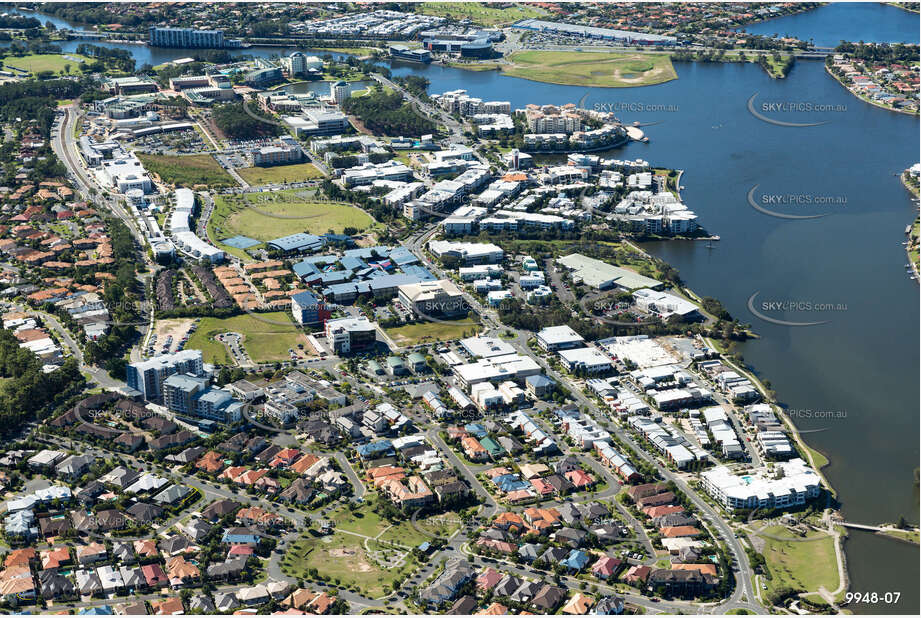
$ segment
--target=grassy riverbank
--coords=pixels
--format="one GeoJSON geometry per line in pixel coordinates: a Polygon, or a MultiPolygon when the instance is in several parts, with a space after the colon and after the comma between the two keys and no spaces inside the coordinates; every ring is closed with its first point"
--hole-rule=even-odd
{"type": "Polygon", "coordinates": [[[696,62],[708,62],[723,63],[728,62],[757,63],[774,79],[782,79],[786,77],[795,62],[795,58],[790,54],[779,54],[777,58],[772,55],[764,55],[763,63],[759,55],[749,50],[725,50],[715,54],[711,52],[692,52],[682,51],[672,53],[670,57],[673,61],[696,62]]]}
{"type": "Polygon", "coordinates": [[[894,529],[889,529],[881,530],[878,534],[884,535],[918,545],[919,543],[919,530],[902,530],[892,528],[894,529]]]}
{"type": "Polygon", "coordinates": [[[668,54],[656,54],[620,52],[532,51],[519,51],[508,56],[509,64],[500,66],[502,72],[508,75],[541,82],[568,85],[617,88],[654,85],[677,79],[677,75],[668,54]]]}
{"type": "Polygon", "coordinates": [[[836,540],[834,536],[824,531],[811,530],[802,536],[796,536],[784,526],[770,526],[757,533],[764,542],[764,547],[761,552],[765,559],[771,575],[771,579],[762,578],[768,589],[762,595],[768,599],[781,595],[788,591],[813,593],[822,588],[828,591],[834,591],[839,587],[840,577],[835,547],[836,540]]]}

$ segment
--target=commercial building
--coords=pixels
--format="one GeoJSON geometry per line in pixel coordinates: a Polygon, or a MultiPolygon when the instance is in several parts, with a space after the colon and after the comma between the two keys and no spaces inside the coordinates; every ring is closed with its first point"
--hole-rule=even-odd
{"type": "Polygon", "coordinates": [[[268,166],[289,164],[301,162],[304,157],[304,153],[301,147],[296,144],[283,144],[279,145],[269,146],[259,148],[253,151],[250,156],[251,160],[253,166],[268,166]]]}
{"type": "Polygon", "coordinates": [[[702,486],[716,501],[729,510],[748,509],[782,509],[801,505],[819,496],[821,487],[820,478],[813,469],[801,459],[797,458],[786,462],[773,463],[773,471],[767,469],[741,476],[734,475],[728,467],[721,466],[700,473],[702,486]]]}
{"type": "Polygon", "coordinates": [[[140,190],[145,194],[153,192],[153,184],[141,162],[132,152],[113,153],[113,158],[101,161],[101,167],[98,174],[103,183],[119,193],[126,193],[131,190],[136,189],[140,190]]]}
{"type": "Polygon", "coordinates": [[[338,111],[329,111],[317,109],[311,109],[305,111],[303,116],[286,116],[282,118],[283,122],[288,125],[294,130],[297,137],[304,135],[309,136],[336,135],[348,131],[351,126],[345,114],[338,111]]]}
{"type": "Polygon", "coordinates": [[[477,243],[455,242],[439,240],[431,240],[428,245],[429,251],[436,257],[443,259],[447,257],[457,258],[463,265],[488,264],[494,264],[501,263],[504,257],[504,250],[492,243],[477,243]]]}
{"type": "Polygon", "coordinates": [[[605,262],[576,253],[557,258],[558,263],[571,270],[572,279],[576,283],[582,283],[590,287],[603,290],[612,288],[616,286],[632,290],[643,288],[657,289],[662,287],[662,283],[629,270],[612,265],[605,262]]]}
{"type": "Polygon", "coordinates": [[[360,318],[344,318],[325,321],[325,334],[330,345],[336,353],[349,353],[373,346],[376,342],[377,324],[364,317],[360,318]]]}
{"type": "Polygon", "coordinates": [[[376,181],[386,180],[395,181],[412,181],[412,170],[402,163],[395,161],[389,161],[379,164],[368,163],[345,170],[342,174],[341,179],[344,186],[351,187],[371,184],[376,181]]]}
{"type": "Polygon", "coordinates": [[[461,340],[460,344],[467,353],[474,358],[489,358],[499,356],[504,356],[515,353],[515,348],[510,344],[497,337],[479,336],[465,338],[461,340]]]}
{"type": "Polygon", "coordinates": [[[389,48],[389,53],[390,57],[401,60],[426,63],[430,63],[432,59],[431,51],[423,49],[412,49],[404,45],[393,44],[389,48]]]}
{"type": "Polygon", "coordinates": [[[575,372],[583,372],[591,374],[608,372],[612,370],[613,366],[610,358],[596,348],[592,347],[581,347],[583,348],[563,349],[558,352],[562,363],[567,370],[575,372]]]}
{"type": "Polygon", "coordinates": [[[292,314],[297,324],[308,325],[320,324],[324,322],[330,317],[330,313],[325,303],[317,298],[314,294],[308,291],[304,291],[291,297],[292,303],[292,314]]]}
{"type": "Polygon", "coordinates": [[[674,295],[649,289],[638,289],[633,295],[636,305],[642,309],[658,315],[664,319],[677,315],[686,320],[693,320],[701,318],[698,307],[691,302],[674,295]]]}
{"type": "Polygon", "coordinates": [[[676,37],[639,32],[603,28],[558,22],[554,22],[535,19],[526,19],[513,24],[514,28],[524,29],[565,36],[580,37],[618,42],[628,45],[675,45],[677,41],[676,37]]]}
{"type": "Polygon", "coordinates": [[[491,42],[485,38],[471,41],[442,39],[423,39],[423,48],[432,52],[458,54],[462,57],[469,58],[488,58],[493,56],[493,47],[491,42]]]}
{"type": "Polygon", "coordinates": [[[127,77],[105,79],[103,84],[112,94],[116,94],[121,96],[142,94],[145,93],[156,93],[159,89],[158,85],[150,78],[146,76],[131,76],[127,77]]]}
{"type": "Polygon", "coordinates": [[[316,235],[304,233],[297,233],[271,240],[267,242],[268,247],[287,253],[306,252],[316,251],[325,246],[325,240],[321,237],[316,235]]]}
{"type": "Polygon", "coordinates": [[[536,336],[538,345],[543,349],[547,351],[554,351],[558,350],[578,347],[584,345],[584,338],[567,325],[561,325],[559,326],[545,327],[538,332],[536,336]]]}
{"type": "Polygon", "coordinates": [[[165,379],[174,374],[190,374],[198,376],[205,375],[201,351],[189,349],[166,355],[158,356],[147,360],[129,364],[127,368],[126,382],[128,386],[140,392],[146,400],[159,400],[163,395],[163,383],[165,379]]]}
{"type": "Polygon", "coordinates": [[[350,96],[351,91],[349,83],[341,80],[330,83],[330,98],[335,104],[340,105],[350,96]]]}
{"type": "Polygon", "coordinates": [[[256,88],[261,88],[278,82],[283,80],[283,75],[280,67],[268,67],[270,68],[259,69],[249,72],[244,77],[244,83],[249,86],[256,88]]]}
{"type": "Polygon", "coordinates": [[[318,71],[322,69],[323,65],[323,61],[317,56],[307,56],[303,53],[299,51],[295,51],[283,59],[283,63],[290,76],[306,75],[310,71],[318,71]]]}
{"type": "Polygon", "coordinates": [[[157,27],[152,25],[149,30],[149,45],[153,47],[184,48],[214,48],[219,49],[225,47],[224,34],[223,30],[199,30],[190,28],[157,27]]]}
{"type": "Polygon", "coordinates": [[[398,286],[398,298],[402,305],[418,316],[449,317],[465,314],[468,309],[461,292],[455,283],[447,279],[432,281],[426,281],[398,286]]]}
{"type": "Polygon", "coordinates": [[[538,363],[530,357],[514,354],[500,356],[479,359],[471,363],[458,365],[453,368],[459,383],[469,389],[472,385],[484,382],[494,382],[510,380],[521,381],[531,375],[541,374],[541,369],[538,363]]]}

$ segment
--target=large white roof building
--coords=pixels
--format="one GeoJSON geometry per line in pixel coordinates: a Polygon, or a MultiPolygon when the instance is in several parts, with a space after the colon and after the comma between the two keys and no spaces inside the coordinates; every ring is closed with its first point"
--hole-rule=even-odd
{"type": "Polygon", "coordinates": [[[723,465],[701,473],[702,486],[712,497],[729,510],[762,508],[763,509],[781,509],[804,504],[808,500],[819,496],[821,483],[818,474],[801,459],[797,458],[789,461],[774,464],[773,473],[766,469],[750,474],[739,476],[723,465]]]}

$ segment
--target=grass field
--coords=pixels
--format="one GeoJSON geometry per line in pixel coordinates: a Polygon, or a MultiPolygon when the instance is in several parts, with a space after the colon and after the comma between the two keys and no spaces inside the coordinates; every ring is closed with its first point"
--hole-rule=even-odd
{"type": "Polygon", "coordinates": [[[416,9],[421,13],[459,20],[468,19],[480,25],[489,26],[512,23],[524,19],[540,17],[541,13],[525,5],[516,5],[506,8],[500,8],[483,3],[471,2],[427,2],[422,4],[416,9]]]}
{"type": "MultiPolygon", "coordinates": [[[[10,56],[3,60],[4,69],[8,70],[11,68],[27,70],[33,75],[44,71],[50,71],[55,74],[66,75],[77,75],[81,74],[79,67],[81,61],[90,62],[89,58],[76,54],[32,54],[19,57],[10,56]]],[[[12,71],[18,74],[20,71],[12,71]]]]}
{"type": "Polygon", "coordinates": [[[571,85],[617,88],[654,85],[678,78],[668,55],[622,52],[521,51],[509,55],[510,66],[503,65],[502,70],[505,74],[541,82],[571,85]]]}
{"type": "MultiPolygon", "coordinates": [[[[315,569],[342,587],[357,586],[364,595],[376,598],[385,594],[385,587],[398,586],[415,567],[416,563],[411,555],[407,556],[406,561],[400,568],[383,569],[368,555],[363,538],[340,532],[331,535],[320,537],[314,537],[308,533],[292,544],[282,560],[282,571],[292,576],[300,578],[305,577],[310,569],[315,569]]],[[[368,542],[372,550],[382,549],[377,543],[368,542]]]]}
{"type": "Polygon", "coordinates": [[[459,516],[454,512],[421,518],[415,522],[419,530],[415,529],[409,521],[405,521],[388,529],[380,536],[379,541],[399,543],[411,547],[415,547],[424,542],[432,539],[432,534],[445,539],[449,538],[461,525],[454,520],[459,520],[459,516]]]}
{"type": "Polygon", "coordinates": [[[393,328],[385,329],[386,334],[397,344],[403,346],[409,346],[427,342],[442,341],[448,341],[471,335],[480,330],[480,325],[469,318],[449,322],[422,322],[393,328]]]}
{"type": "Polygon", "coordinates": [[[236,186],[236,182],[217,162],[211,155],[203,154],[179,156],[136,153],[139,159],[148,171],[159,176],[164,183],[190,188],[200,186],[207,188],[236,186]]]}
{"type": "Polygon", "coordinates": [[[363,507],[351,512],[347,509],[342,509],[334,514],[331,518],[334,523],[335,521],[336,528],[356,533],[374,538],[386,529],[390,524],[375,513],[371,509],[366,503],[363,507]]]}
{"type": "Polygon", "coordinates": [[[797,539],[788,541],[766,538],[763,553],[772,576],[772,580],[764,580],[770,591],[785,587],[804,592],[815,592],[823,586],[830,592],[838,588],[839,578],[833,537],[823,532],[811,531],[802,539],[797,538],[783,526],[772,526],[765,529],[763,533],[783,538],[797,539]]]}
{"type": "Polygon", "coordinates": [[[228,332],[235,332],[243,335],[243,346],[253,362],[267,362],[288,360],[288,348],[296,348],[298,343],[306,343],[306,339],[291,320],[289,312],[258,313],[258,317],[249,314],[220,319],[207,317],[203,318],[197,330],[190,338],[186,347],[192,349],[202,349],[204,363],[232,364],[232,360],[226,347],[220,342],[212,340],[215,335],[228,332]]]}
{"type": "Polygon", "coordinates": [[[237,173],[247,182],[253,185],[261,185],[278,183],[299,182],[324,176],[312,163],[297,164],[268,167],[254,167],[237,169],[237,173]]]}
{"type": "Polygon", "coordinates": [[[242,196],[216,196],[216,208],[208,223],[210,236],[216,240],[240,234],[256,240],[264,241],[299,232],[321,234],[330,231],[340,233],[349,226],[361,232],[375,225],[373,218],[361,209],[346,203],[334,202],[319,202],[312,199],[313,193],[307,190],[287,190],[265,193],[249,193],[242,196]]]}

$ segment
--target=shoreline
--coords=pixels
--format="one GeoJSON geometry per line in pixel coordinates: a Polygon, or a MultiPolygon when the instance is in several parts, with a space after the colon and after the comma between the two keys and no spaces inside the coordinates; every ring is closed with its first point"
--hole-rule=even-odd
{"type": "MultiPolygon", "coordinates": [[[[535,82],[566,86],[579,86],[610,89],[634,88],[660,85],[680,78],[673,66],[670,53],[666,51],[659,53],[645,53],[650,56],[665,56],[671,73],[660,80],[657,76],[656,81],[635,83],[628,82],[622,77],[615,77],[615,83],[602,85],[584,83],[586,76],[578,72],[571,73],[575,77],[584,79],[567,79],[566,62],[559,63],[563,65],[549,77],[539,77],[531,74],[545,66],[538,63],[526,64],[516,64],[512,58],[517,54],[540,53],[544,54],[597,55],[606,54],[611,56],[610,60],[631,60],[628,56],[637,54],[641,52],[618,49],[602,51],[569,50],[565,51],[538,49],[520,50],[504,54],[500,59],[494,59],[481,63],[471,63],[469,67],[462,65],[465,63],[439,63],[443,66],[476,72],[494,70],[508,77],[513,77],[535,82]],[[482,64],[482,69],[476,66],[482,64]]],[[[644,72],[656,70],[662,67],[653,67],[644,72]]]]}
{"type": "Polygon", "coordinates": [[[827,63],[826,63],[824,68],[827,74],[828,74],[853,96],[859,100],[866,103],[885,110],[910,116],[919,117],[918,113],[899,109],[887,106],[877,102],[862,97],[856,93],[850,88],[836,75],[831,71],[827,63]]]}
{"type": "MultiPolygon", "coordinates": [[[[921,222],[921,214],[916,213],[916,217],[909,225],[907,235],[907,243],[905,247],[906,255],[911,266],[916,282],[921,282],[921,260],[915,260],[912,255],[912,244],[913,228],[921,222]]],[[[910,185],[906,180],[909,171],[905,170],[900,175],[900,182],[917,201],[921,192],[910,185]]],[[[914,242],[921,242],[921,238],[916,238],[914,242]]]]}
{"type": "Polygon", "coordinates": [[[801,448],[806,456],[810,465],[816,472],[832,496],[837,498],[836,490],[821,471],[832,463],[824,453],[808,445],[803,438],[795,424],[783,408],[767,395],[767,389],[756,375],[748,368],[739,366],[735,361],[725,357],[713,341],[705,336],[704,340],[715,350],[721,354],[721,360],[741,373],[751,381],[760,392],[765,402],[777,410],[779,417],[790,430],[791,436],[801,448]],[[815,455],[820,455],[825,462],[820,465],[815,462],[815,455]]]}

